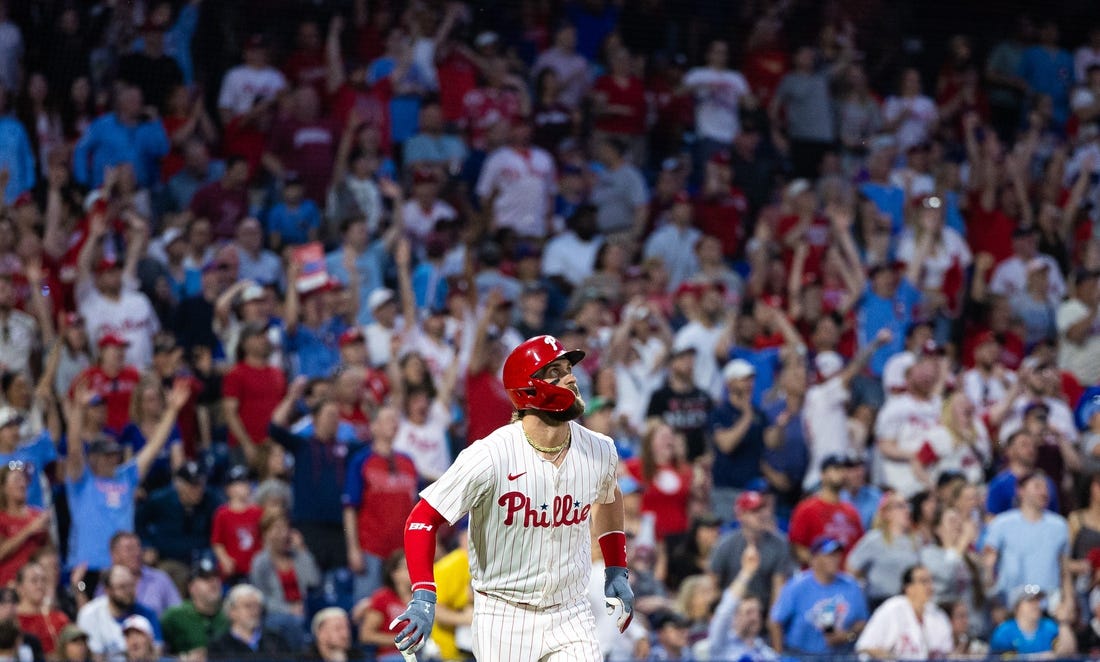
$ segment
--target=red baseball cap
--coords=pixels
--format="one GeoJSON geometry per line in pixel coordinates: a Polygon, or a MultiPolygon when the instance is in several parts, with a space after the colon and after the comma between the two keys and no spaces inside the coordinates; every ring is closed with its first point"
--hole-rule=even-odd
{"type": "Polygon", "coordinates": [[[120,268],[120,264],[116,257],[111,256],[102,258],[96,265],[95,272],[101,272],[117,268],[120,268]]]}
{"type": "Polygon", "coordinates": [[[100,349],[107,347],[115,346],[116,347],[126,347],[130,344],[126,339],[119,335],[112,333],[106,333],[98,340],[97,345],[100,349]]]}
{"type": "Polygon", "coordinates": [[[987,330],[987,331],[982,332],[976,336],[974,346],[977,347],[990,342],[1000,345],[1001,343],[996,333],[987,330]]]}
{"type": "Polygon", "coordinates": [[[753,491],[746,491],[739,495],[735,503],[735,508],[737,512],[753,512],[760,509],[765,506],[765,501],[763,497],[759,492],[753,491]]]}
{"type": "Polygon", "coordinates": [[[340,336],[338,340],[338,344],[340,348],[356,343],[364,343],[364,336],[362,330],[356,326],[345,330],[340,336]]]}
{"type": "Polygon", "coordinates": [[[15,199],[11,205],[13,209],[21,207],[21,206],[34,203],[33,197],[30,191],[24,191],[15,199]]]}

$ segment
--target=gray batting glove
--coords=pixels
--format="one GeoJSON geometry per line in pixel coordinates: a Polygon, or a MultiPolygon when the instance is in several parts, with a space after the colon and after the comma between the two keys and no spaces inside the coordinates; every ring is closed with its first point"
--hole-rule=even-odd
{"type": "Polygon", "coordinates": [[[629,584],[627,567],[605,567],[605,604],[608,615],[616,615],[616,624],[621,634],[625,631],[632,621],[635,600],[633,592],[629,584]]]}
{"type": "Polygon", "coordinates": [[[436,597],[435,592],[423,589],[414,590],[411,601],[405,611],[391,622],[389,626],[391,630],[403,622],[408,622],[395,638],[395,644],[400,651],[414,653],[424,646],[430,635],[434,621],[436,597]]]}

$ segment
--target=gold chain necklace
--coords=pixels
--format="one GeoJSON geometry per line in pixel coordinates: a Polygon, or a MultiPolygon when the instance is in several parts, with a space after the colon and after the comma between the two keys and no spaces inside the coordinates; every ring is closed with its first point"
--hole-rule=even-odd
{"type": "Polygon", "coordinates": [[[558,455],[568,446],[571,440],[571,430],[569,433],[566,440],[560,445],[555,447],[546,447],[540,446],[533,441],[527,432],[523,429],[523,433],[528,444],[534,449],[543,453],[557,453],[554,459],[555,461],[558,455]]]}

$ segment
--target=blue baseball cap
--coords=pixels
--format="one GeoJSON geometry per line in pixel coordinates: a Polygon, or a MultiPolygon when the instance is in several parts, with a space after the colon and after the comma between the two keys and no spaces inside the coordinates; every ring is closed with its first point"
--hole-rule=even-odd
{"type": "Polygon", "coordinates": [[[842,543],[836,539],[828,536],[823,536],[816,539],[811,546],[811,552],[814,554],[830,554],[843,551],[844,547],[842,543]]]}

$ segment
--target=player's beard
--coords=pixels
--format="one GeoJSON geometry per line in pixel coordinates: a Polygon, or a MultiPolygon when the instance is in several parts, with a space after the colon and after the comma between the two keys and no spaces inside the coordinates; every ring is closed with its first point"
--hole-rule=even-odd
{"type": "Polygon", "coordinates": [[[575,399],[571,406],[565,410],[559,412],[547,411],[542,412],[546,417],[550,421],[554,423],[563,423],[574,420],[582,416],[586,409],[586,405],[578,390],[575,385],[568,387],[575,395],[575,399]]]}

